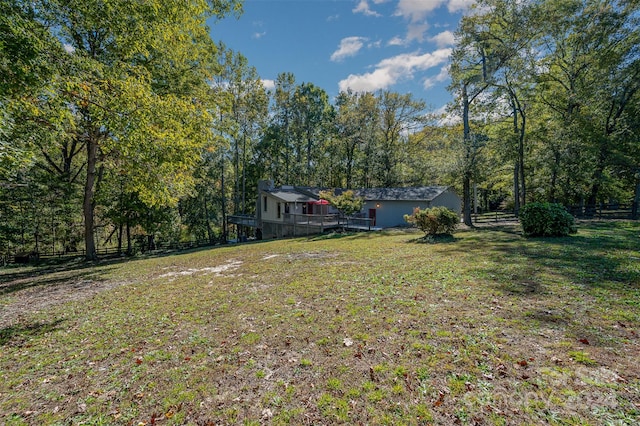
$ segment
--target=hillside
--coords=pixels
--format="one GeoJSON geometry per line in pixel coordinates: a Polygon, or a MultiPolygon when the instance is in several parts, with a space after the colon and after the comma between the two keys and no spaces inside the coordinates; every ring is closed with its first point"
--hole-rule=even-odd
{"type": "Polygon", "coordinates": [[[13,425],[70,424],[366,424],[638,424],[640,415],[640,224],[627,222],[581,223],[578,234],[567,238],[526,240],[511,226],[459,231],[454,239],[433,244],[419,243],[420,233],[404,231],[270,241],[147,258],[52,268],[14,268],[0,270],[0,423],[13,425]]]}

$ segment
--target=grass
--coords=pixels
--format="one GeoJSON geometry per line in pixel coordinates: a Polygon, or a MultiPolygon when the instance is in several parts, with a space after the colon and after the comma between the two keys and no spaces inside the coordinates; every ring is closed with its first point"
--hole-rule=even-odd
{"type": "Polygon", "coordinates": [[[78,264],[55,268],[22,267],[0,270],[0,423],[9,425],[72,424],[356,424],[638,424],[640,414],[640,224],[629,222],[584,222],[574,237],[548,239],[523,239],[517,228],[508,226],[459,231],[451,241],[416,244],[421,233],[408,231],[354,234],[333,238],[305,238],[256,243],[157,257],[92,265],[78,264]]]}

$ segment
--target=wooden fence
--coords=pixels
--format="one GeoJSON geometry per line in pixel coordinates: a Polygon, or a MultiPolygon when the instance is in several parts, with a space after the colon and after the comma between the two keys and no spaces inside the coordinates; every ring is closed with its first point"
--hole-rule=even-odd
{"type": "Polygon", "coordinates": [[[513,211],[496,211],[492,212],[488,212],[476,214],[472,214],[472,219],[473,223],[480,224],[496,223],[503,222],[516,221],[518,220],[513,211]]]}
{"type": "MultiPolygon", "coordinates": [[[[20,264],[35,263],[76,258],[85,257],[86,253],[84,249],[73,252],[67,252],[61,251],[57,252],[49,251],[44,251],[37,253],[20,254],[18,253],[10,253],[0,254],[0,266],[15,263],[20,264]]],[[[185,242],[171,243],[155,243],[153,249],[149,250],[148,247],[137,244],[132,248],[134,253],[157,253],[165,251],[180,250],[217,245],[221,244],[221,240],[214,240],[212,241],[208,240],[194,240],[185,242]]],[[[99,258],[109,257],[126,256],[126,248],[119,249],[115,247],[97,249],[96,251],[99,258]]]]}
{"type": "Polygon", "coordinates": [[[638,207],[636,203],[626,204],[612,203],[614,204],[600,204],[596,206],[584,206],[586,205],[569,206],[567,209],[574,217],[584,219],[625,219],[638,220],[638,207]]]}

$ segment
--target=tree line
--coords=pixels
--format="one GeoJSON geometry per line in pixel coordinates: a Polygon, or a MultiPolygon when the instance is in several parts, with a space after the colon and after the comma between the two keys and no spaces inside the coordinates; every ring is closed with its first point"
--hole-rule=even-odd
{"type": "Polygon", "coordinates": [[[334,99],[313,83],[297,81],[292,73],[280,73],[273,89],[267,89],[245,57],[212,40],[206,22],[241,13],[241,3],[233,0],[176,0],[147,2],[76,0],[38,1],[0,0],[0,218],[0,251],[86,250],[88,259],[96,258],[96,247],[108,245],[131,253],[136,241],[151,247],[156,239],[226,241],[228,233],[227,215],[254,213],[257,180],[270,177],[277,184],[356,188],[448,184],[464,195],[464,222],[471,223],[472,188],[479,187],[488,202],[505,204],[516,211],[529,201],[595,204],[604,200],[637,201],[640,185],[638,17],[638,1],[607,1],[543,0],[528,2],[481,0],[459,25],[450,73],[453,99],[446,114],[438,115],[414,95],[382,91],[374,93],[342,92],[334,99]]]}

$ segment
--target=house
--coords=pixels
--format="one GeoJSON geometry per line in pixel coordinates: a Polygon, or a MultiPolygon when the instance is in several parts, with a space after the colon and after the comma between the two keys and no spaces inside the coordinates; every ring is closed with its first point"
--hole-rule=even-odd
{"type": "Polygon", "coordinates": [[[362,213],[372,220],[377,227],[386,228],[402,226],[407,226],[403,215],[412,214],[416,207],[423,209],[439,206],[444,206],[460,214],[462,201],[450,188],[443,186],[425,186],[423,187],[391,188],[375,188],[355,190],[355,194],[365,200],[362,213]]]}
{"type": "MultiPolygon", "coordinates": [[[[258,230],[257,234],[265,238],[305,235],[310,235],[337,228],[366,229],[380,229],[407,225],[403,215],[412,213],[417,206],[422,209],[438,206],[445,206],[459,213],[461,209],[461,200],[450,188],[441,186],[398,188],[374,188],[354,190],[355,195],[364,199],[363,210],[353,218],[344,218],[325,200],[320,199],[319,194],[322,188],[287,186],[274,187],[272,181],[260,181],[258,185],[258,196],[256,202],[256,217],[229,217],[230,222],[238,225],[254,227],[258,230]]],[[[345,190],[339,189],[335,193],[339,193],[345,190]]]]}

